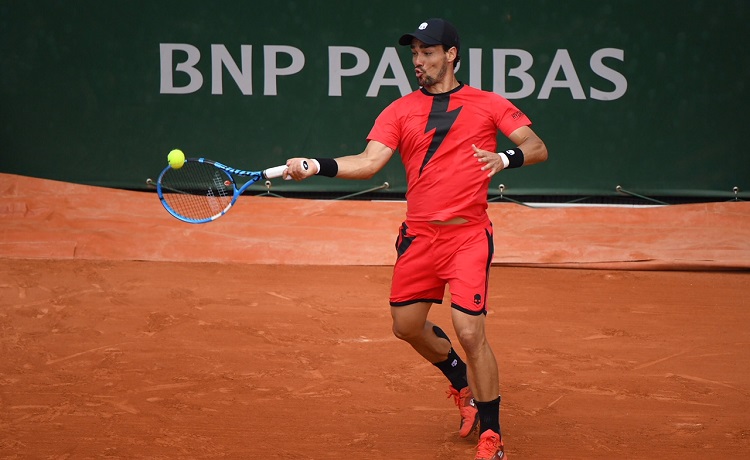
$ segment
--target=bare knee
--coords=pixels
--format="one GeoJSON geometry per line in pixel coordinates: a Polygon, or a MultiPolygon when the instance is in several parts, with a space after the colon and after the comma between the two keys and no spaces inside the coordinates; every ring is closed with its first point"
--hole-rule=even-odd
{"type": "Polygon", "coordinates": [[[458,340],[467,355],[475,355],[487,344],[484,330],[480,328],[464,328],[457,331],[458,340]]]}
{"type": "Polygon", "coordinates": [[[413,344],[413,343],[422,339],[423,331],[427,323],[427,317],[431,304],[427,303],[417,303],[406,306],[391,307],[392,325],[392,331],[395,337],[413,344]]]}
{"type": "Polygon", "coordinates": [[[394,336],[401,340],[408,342],[411,342],[421,337],[422,327],[415,327],[409,324],[405,324],[395,320],[393,321],[392,330],[394,336]]]}

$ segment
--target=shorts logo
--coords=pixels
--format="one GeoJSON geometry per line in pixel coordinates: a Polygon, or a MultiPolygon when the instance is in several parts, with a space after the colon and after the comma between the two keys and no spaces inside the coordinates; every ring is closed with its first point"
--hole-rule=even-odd
{"type": "Polygon", "coordinates": [[[476,305],[480,305],[482,300],[482,298],[480,294],[475,294],[474,299],[475,306],[476,305]]]}

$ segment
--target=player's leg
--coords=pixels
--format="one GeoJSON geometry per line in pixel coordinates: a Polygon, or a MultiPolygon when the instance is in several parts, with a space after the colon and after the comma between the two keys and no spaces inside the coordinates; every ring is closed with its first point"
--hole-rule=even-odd
{"type": "Polygon", "coordinates": [[[466,360],[470,382],[475,398],[480,437],[476,459],[504,459],[504,455],[499,416],[500,412],[499,377],[497,361],[486,337],[485,330],[485,315],[470,315],[461,311],[454,309],[452,315],[454,326],[460,342],[466,354],[466,360]]]}
{"type": "Polygon", "coordinates": [[[427,320],[428,314],[432,304],[427,302],[420,302],[407,305],[391,307],[392,325],[393,332],[396,337],[408,343],[422,356],[430,362],[436,362],[445,360],[451,348],[450,342],[445,338],[437,336],[433,330],[434,324],[427,320]]]}
{"type": "Polygon", "coordinates": [[[455,233],[451,241],[456,247],[451,259],[449,284],[450,288],[453,325],[459,341],[467,356],[468,375],[475,398],[480,401],[494,400],[499,393],[498,365],[492,350],[487,340],[485,330],[486,308],[489,280],[489,271],[494,250],[491,224],[452,229],[455,233]]]}
{"type": "Polygon", "coordinates": [[[498,365],[494,354],[487,340],[485,332],[485,315],[470,315],[454,309],[452,313],[453,323],[460,343],[466,354],[466,360],[468,375],[476,401],[492,401],[498,398],[499,388],[498,365]]]}
{"type": "Polygon", "coordinates": [[[450,340],[443,330],[426,319],[431,304],[423,302],[405,306],[391,308],[393,323],[393,332],[396,337],[407,342],[425,359],[440,369],[449,380],[454,388],[460,390],[468,386],[466,365],[453,348],[450,340]]]}
{"type": "Polygon", "coordinates": [[[452,276],[449,280],[451,294],[452,316],[453,323],[458,339],[466,355],[467,372],[478,413],[480,441],[477,451],[477,459],[495,459],[504,458],[499,419],[500,401],[498,363],[487,339],[485,328],[489,273],[494,247],[491,223],[486,225],[456,229],[457,234],[453,239],[456,249],[452,259],[452,276]]]}
{"type": "Polygon", "coordinates": [[[449,397],[453,397],[456,405],[459,409],[460,417],[459,433],[461,437],[467,437],[478,424],[477,411],[467,377],[467,366],[461,358],[453,348],[449,338],[443,330],[428,320],[427,315],[432,304],[422,302],[404,306],[391,307],[394,335],[410,344],[417,352],[441,371],[451,383],[448,392],[449,397]]]}

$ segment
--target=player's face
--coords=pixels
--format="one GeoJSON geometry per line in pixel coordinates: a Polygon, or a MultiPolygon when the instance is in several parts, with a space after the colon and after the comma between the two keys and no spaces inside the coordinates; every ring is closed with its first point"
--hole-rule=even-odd
{"type": "Polygon", "coordinates": [[[427,88],[441,82],[445,79],[451,65],[448,60],[448,55],[444,50],[442,45],[427,45],[416,39],[414,39],[411,46],[412,56],[412,61],[414,65],[416,77],[420,86],[427,88]]]}

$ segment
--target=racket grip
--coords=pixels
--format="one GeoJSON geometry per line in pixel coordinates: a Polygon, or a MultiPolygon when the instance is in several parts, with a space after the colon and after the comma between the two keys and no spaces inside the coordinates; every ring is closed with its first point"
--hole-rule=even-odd
{"type": "Polygon", "coordinates": [[[287,167],[286,165],[283,165],[275,167],[269,168],[263,171],[263,176],[267,179],[271,179],[275,178],[282,177],[284,172],[286,171],[287,167]]]}

